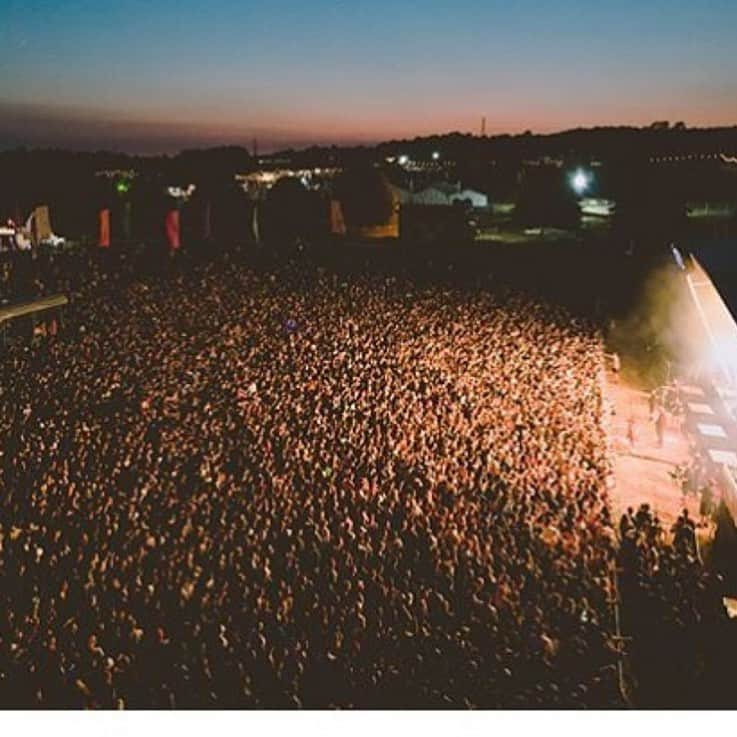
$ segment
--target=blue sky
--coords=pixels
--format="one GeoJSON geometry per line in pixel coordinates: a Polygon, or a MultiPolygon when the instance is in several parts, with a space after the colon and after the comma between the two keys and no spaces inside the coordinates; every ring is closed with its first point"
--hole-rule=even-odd
{"type": "Polygon", "coordinates": [[[372,141],[456,130],[476,130],[484,114],[489,132],[546,131],[592,124],[646,124],[656,119],[684,120],[691,125],[737,124],[737,1],[707,0],[698,3],[573,0],[550,2],[478,0],[355,3],[315,0],[145,2],[137,0],[104,3],[81,0],[45,2],[0,0],[0,132],[6,146],[19,143],[160,150],[191,144],[247,142],[257,135],[265,147],[292,143],[372,141]]]}

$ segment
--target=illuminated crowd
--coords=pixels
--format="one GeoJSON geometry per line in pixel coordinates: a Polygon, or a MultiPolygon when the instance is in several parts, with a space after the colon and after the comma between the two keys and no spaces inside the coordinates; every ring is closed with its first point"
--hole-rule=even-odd
{"type": "Polygon", "coordinates": [[[606,706],[619,704],[612,606],[615,537],[606,502],[610,468],[601,420],[602,345],[594,328],[553,306],[507,292],[467,286],[435,286],[363,274],[341,276],[311,268],[262,273],[222,260],[183,275],[122,285],[100,284],[70,305],[62,337],[9,349],[0,366],[0,703],[13,706],[176,707],[463,707],[606,706]]]}

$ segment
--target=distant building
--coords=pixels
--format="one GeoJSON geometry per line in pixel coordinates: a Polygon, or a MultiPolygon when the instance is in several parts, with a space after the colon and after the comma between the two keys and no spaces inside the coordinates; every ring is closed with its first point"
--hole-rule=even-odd
{"type": "Polygon", "coordinates": [[[316,167],[308,169],[292,169],[288,168],[264,169],[244,174],[236,174],[236,180],[247,194],[254,199],[258,199],[280,179],[285,177],[298,178],[308,189],[318,189],[323,182],[330,181],[341,171],[336,167],[326,168],[316,167]]]}
{"type": "Polygon", "coordinates": [[[527,159],[522,162],[523,167],[549,167],[562,168],[565,164],[564,159],[558,156],[545,155],[534,159],[527,159]]]}
{"type": "Polygon", "coordinates": [[[456,201],[469,202],[474,209],[487,209],[489,205],[489,201],[487,195],[477,191],[467,188],[466,188],[451,197],[451,203],[456,201]]]}
{"type": "Polygon", "coordinates": [[[429,206],[439,206],[452,204],[450,197],[461,191],[460,184],[456,185],[445,183],[436,183],[417,192],[412,195],[412,203],[415,204],[429,206]]]}
{"type": "Polygon", "coordinates": [[[109,179],[128,180],[133,179],[137,176],[137,172],[132,169],[107,169],[103,170],[99,170],[95,172],[95,176],[109,179]]]}
{"type": "Polygon", "coordinates": [[[388,164],[395,164],[399,166],[407,172],[424,173],[434,173],[436,176],[449,167],[454,165],[454,162],[441,156],[439,152],[435,152],[429,159],[413,159],[406,155],[394,156],[388,156],[383,160],[388,164]]]}
{"type": "Polygon", "coordinates": [[[186,187],[178,186],[167,186],[166,190],[168,195],[173,198],[186,202],[193,194],[197,187],[193,184],[191,184],[186,187]]]}
{"type": "Polygon", "coordinates": [[[489,207],[488,197],[483,193],[467,188],[462,188],[460,181],[454,184],[440,181],[418,192],[411,195],[411,203],[416,205],[437,206],[451,206],[456,202],[468,202],[474,209],[485,209],[489,207]]]}
{"type": "Polygon", "coordinates": [[[610,217],[614,215],[616,204],[613,200],[598,198],[582,198],[579,203],[580,210],[583,215],[587,215],[601,217],[610,217]]]}
{"type": "Polygon", "coordinates": [[[716,220],[733,218],[737,210],[734,203],[726,201],[706,200],[697,202],[690,201],[686,203],[687,216],[691,219],[707,219],[716,220]]]}
{"type": "Polygon", "coordinates": [[[413,194],[408,190],[395,185],[391,185],[391,188],[394,195],[395,199],[400,205],[411,204],[413,200],[413,194]]]}

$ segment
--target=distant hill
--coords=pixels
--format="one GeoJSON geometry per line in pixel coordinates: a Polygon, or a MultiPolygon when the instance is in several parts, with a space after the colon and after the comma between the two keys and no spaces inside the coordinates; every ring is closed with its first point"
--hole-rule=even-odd
{"type": "MultiPolygon", "coordinates": [[[[259,161],[281,161],[305,166],[348,163],[404,154],[412,157],[429,159],[436,150],[445,158],[457,161],[510,159],[519,160],[549,156],[611,159],[621,157],[713,153],[737,154],[737,126],[712,128],[688,128],[681,123],[659,122],[644,128],[625,126],[580,128],[547,134],[524,133],[515,135],[505,134],[485,137],[455,132],[411,139],[386,141],[373,146],[317,146],[299,150],[289,149],[262,156],[259,161]]],[[[247,149],[239,146],[220,147],[184,150],[175,156],[145,156],[106,152],[79,152],[54,149],[20,149],[0,151],[0,164],[5,172],[21,164],[55,167],[66,165],[93,170],[131,168],[141,172],[155,171],[186,176],[204,169],[247,171],[259,166],[247,149]]]]}
{"type": "Polygon", "coordinates": [[[713,128],[688,128],[680,123],[673,125],[663,122],[644,128],[621,126],[611,127],[580,128],[549,134],[534,134],[530,132],[514,135],[507,134],[484,137],[456,132],[412,139],[387,141],[372,147],[317,147],[301,150],[286,150],[275,153],[270,158],[289,158],[301,164],[321,160],[331,159],[338,163],[374,156],[398,156],[404,154],[415,158],[430,159],[435,150],[445,158],[457,161],[511,159],[532,159],[546,156],[612,159],[621,157],[713,153],[737,154],[737,126],[713,128]]]}
{"type": "Polygon", "coordinates": [[[234,145],[203,149],[185,150],[173,156],[144,156],[105,151],[89,152],[58,149],[39,149],[23,148],[0,151],[0,165],[5,173],[26,167],[30,167],[37,170],[48,170],[66,167],[74,171],[124,170],[133,169],[140,173],[181,174],[188,176],[206,170],[213,169],[217,170],[230,169],[237,171],[249,170],[254,164],[248,149],[234,145]]]}
{"type": "MultiPolygon", "coordinates": [[[[405,155],[414,160],[431,162],[436,151],[440,170],[430,169],[426,177],[444,177],[484,192],[493,200],[507,201],[519,198],[523,163],[557,160],[570,167],[599,160],[594,195],[626,199],[627,193],[641,200],[649,191],[673,188],[678,182],[680,197],[696,200],[709,198],[732,202],[736,201],[735,166],[720,165],[719,154],[737,158],[737,127],[693,128],[660,122],[646,128],[626,127],[581,128],[549,134],[500,135],[485,137],[456,133],[380,143],[374,146],[333,146],[281,151],[254,159],[245,147],[233,146],[185,150],[175,155],[141,156],[103,151],[81,152],[52,149],[20,149],[0,151],[0,217],[23,218],[34,204],[47,203],[67,234],[89,230],[90,212],[102,202],[109,202],[113,181],[95,177],[96,173],[134,170],[139,177],[131,192],[140,198],[148,192],[160,192],[163,184],[197,184],[203,192],[220,192],[234,184],[234,174],[252,171],[266,166],[303,168],[324,167],[353,168],[405,155]],[[689,155],[695,159],[693,166],[679,166],[677,175],[669,166],[648,166],[656,157],[689,162],[689,155]],[[696,159],[702,155],[718,156],[701,165],[696,159]]],[[[390,180],[403,186],[419,185],[421,178],[396,165],[387,167],[390,180]],[[418,181],[405,182],[403,178],[413,178],[418,181]]]]}

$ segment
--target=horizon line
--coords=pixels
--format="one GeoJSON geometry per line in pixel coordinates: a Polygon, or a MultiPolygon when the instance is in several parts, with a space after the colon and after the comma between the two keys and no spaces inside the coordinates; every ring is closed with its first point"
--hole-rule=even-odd
{"type": "MultiPolygon", "coordinates": [[[[453,130],[409,137],[374,140],[350,140],[326,142],[300,142],[282,147],[265,146],[263,153],[255,154],[251,147],[241,142],[229,141],[224,138],[218,142],[184,145],[176,151],[161,150],[136,152],[129,148],[117,148],[113,146],[74,146],[22,143],[11,145],[0,144],[0,154],[19,152],[35,152],[122,156],[141,159],[162,158],[173,158],[184,153],[230,149],[240,149],[255,158],[259,156],[265,157],[288,153],[297,154],[316,149],[375,149],[383,146],[402,145],[414,145],[427,141],[452,137],[473,138],[481,140],[493,141],[497,139],[531,137],[546,138],[569,134],[587,132],[625,130],[637,131],[658,130],[655,125],[668,123],[668,127],[661,128],[659,132],[717,132],[737,129],[737,122],[730,124],[685,126],[681,128],[674,127],[681,122],[663,120],[644,125],[617,123],[590,125],[580,125],[561,129],[536,131],[532,129],[486,134],[470,131],[453,130]]],[[[258,142],[260,136],[251,136],[251,141],[258,142]]]]}

